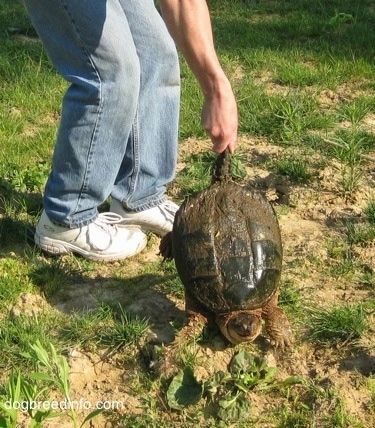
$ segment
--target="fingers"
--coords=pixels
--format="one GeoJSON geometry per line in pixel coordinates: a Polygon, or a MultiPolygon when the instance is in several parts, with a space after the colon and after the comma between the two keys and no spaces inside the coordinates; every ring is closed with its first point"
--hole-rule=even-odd
{"type": "Polygon", "coordinates": [[[215,140],[211,137],[213,144],[212,150],[216,153],[220,154],[221,153],[227,148],[228,148],[229,152],[232,153],[235,151],[236,144],[237,142],[237,138],[233,139],[228,142],[226,138],[224,139],[217,139],[215,140]]]}
{"type": "Polygon", "coordinates": [[[218,115],[211,117],[211,121],[205,126],[205,129],[208,133],[211,139],[213,145],[212,150],[217,153],[222,153],[227,147],[230,153],[234,152],[237,142],[237,114],[229,113],[229,115],[221,117],[218,115]]]}

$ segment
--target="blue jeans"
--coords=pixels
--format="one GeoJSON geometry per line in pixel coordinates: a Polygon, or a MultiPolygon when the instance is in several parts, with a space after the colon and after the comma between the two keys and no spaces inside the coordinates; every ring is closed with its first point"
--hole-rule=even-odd
{"type": "Polygon", "coordinates": [[[97,207],[110,196],[122,202],[128,211],[141,211],[164,202],[165,186],[174,178],[177,153],[180,89],[178,57],[175,46],[152,0],[23,0],[28,14],[36,29],[55,68],[70,84],[63,99],[62,114],[53,157],[52,168],[45,188],[44,207],[49,218],[55,223],[73,228],[85,225],[93,221],[98,214],[97,207]]]}

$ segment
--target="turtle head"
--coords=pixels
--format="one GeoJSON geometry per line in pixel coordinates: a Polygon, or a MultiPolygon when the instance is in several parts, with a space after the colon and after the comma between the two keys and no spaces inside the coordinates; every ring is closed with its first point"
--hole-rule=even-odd
{"type": "Polygon", "coordinates": [[[217,314],[216,321],[222,333],[231,343],[236,344],[244,342],[253,341],[260,334],[262,327],[262,322],[261,315],[253,311],[248,311],[245,310],[228,313],[230,314],[217,314]]]}

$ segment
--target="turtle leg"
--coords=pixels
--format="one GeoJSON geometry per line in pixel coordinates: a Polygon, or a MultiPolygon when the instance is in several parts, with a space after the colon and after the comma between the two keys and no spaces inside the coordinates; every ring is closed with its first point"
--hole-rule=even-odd
{"type": "Polygon", "coordinates": [[[213,316],[204,309],[195,299],[191,298],[189,294],[185,292],[185,309],[187,317],[187,322],[183,328],[180,332],[181,335],[187,339],[193,339],[197,337],[202,331],[203,327],[207,324],[213,322],[213,316]]]}
{"type": "Polygon", "coordinates": [[[205,314],[199,304],[198,304],[185,293],[185,305],[186,319],[181,329],[176,333],[174,341],[161,347],[159,353],[153,357],[152,366],[152,371],[158,376],[162,378],[169,378],[173,376],[185,366],[185,359],[194,353],[194,344],[201,333],[204,327],[207,323],[210,316],[205,314]]]}
{"type": "Polygon", "coordinates": [[[262,317],[265,321],[266,330],[271,339],[271,341],[275,346],[283,349],[286,347],[291,347],[294,340],[290,325],[287,317],[283,311],[277,306],[278,302],[279,292],[277,291],[268,303],[262,310],[262,317]]]}
{"type": "Polygon", "coordinates": [[[161,239],[159,247],[159,254],[163,257],[163,261],[167,260],[171,260],[174,258],[173,251],[173,237],[172,232],[169,232],[161,239]]]}

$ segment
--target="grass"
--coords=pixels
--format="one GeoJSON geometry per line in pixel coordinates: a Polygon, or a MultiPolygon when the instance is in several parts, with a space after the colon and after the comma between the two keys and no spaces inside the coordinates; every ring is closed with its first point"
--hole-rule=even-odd
{"type": "Polygon", "coordinates": [[[311,310],[310,323],[311,328],[310,337],[315,340],[329,345],[342,343],[355,340],[360,338],[367,328],[366,315],[363,307],[360,303],[353,305],[344,305],[336,306],[320,309],[318,308],[311,310]]]}
{"type": "MultiPolygon", "coordinates": [[[[370,0],[284,1],[210,0],[215,40],[222,64],[232,82],[237,98],[240,117],[240,137],[278,148],[277,154],[265,156],[240,144],[236,153],[232,176],[239,184],[248,184],[249,172],[261,190],[263,176],[273,174],[288,182],[296,202],[289,206],[274,205],[280,220],[296,215],[300,195],[306,195],[303,220],[325,226],[325,236],[316,238],[312,229],[305,232],[301,221],[301,243],[295,246],[287,228],[281,232],[291,247],[285,248],[280,303],[296,333],[295,351],[285,357],[281,351],[269,352],[265,339],[239,347],[252,353],[266,355],[290,374],[304,374],[304,383],[274,390],[268,394],[245,390],[237,397],[238,386],[244,388],[243,378],[222,382],[213,397],[224,397],[221,403],[206,396],[181,410],[171,410],[166,399],[171,380],[157,377],[150,369],[144,346],[150,328],[160,334],[160,323],[170,314],[169,334],[176,334],[181,327],[184,291],[173,264],[156,258],[158,239],[148,235],[149,256],[108,264],[97,264],[74,256],[48,257],[38,251],[32,243],[33,228],[42,208],[42,191],[50,169],[53,146],[60,115],[61,100],[67,85],[52,67],[20,3],[0,0],[0,373],[0,403],[11,396],[26,400],[31,393],[48,398],[59,393],[70,393],[65,374],[59,370],[75,349],[95,359],[98,378],[105,363],[122,370],[121,380],[113,379],[108,373],[107,393],[125,393],[129,400],[127,411],[104,415],[111,427],[211,427],[224,426],[217,416],[220,409],[226,408],[236,427],[255,426],[294,427],[372,427],[375,422],[374,369],[365,379],[357,370],[344,370],[348,355],[359,364],[358,349],[365,353],[367,365],[374,361],[373,344],[361,349],[359,344],[372,337],[375,283],[373,250],[375,219],[375,195],[362,190],[374,188],[373,164],[374,150],[375,80],[373,51],[375,44],[375,10],[370,0]],[[360,418],[347,402],[346,387],[365,391],[366,418],[360,418]],[[240,421],[240,409],[247,410],[243,397],[257,399],[245,423],[240,421]],[[340,201],[343,210],[336,219],[333,201],[340,201]],[[159,316],[149,318],[149,301],[159,316]],[[30,372],[49,374],[49,380],[42,376],[28,377],[30,372]],[[318,206],[314,217],[310,215],[312,206],[318,206]],[[318,248],[308,244],[320,239],[318,248]]],[[[240,349],[223,348],[215,333],[205,329],[202,341],[185,344],[180,351],[182,365],[205,379],[224,379],[230,372],[224,362],[240,349]]],[[[186,167],[179,172],[171,188],[177,201],[208,186],[211,181],[212,153],[195,153],[193,149],[181,158],[186,167]]],[[[180,138],[199,140],[207,137],[200,125],[201,92],[185,61],[181,59],[182,96],[180,138]]],[[[0,426],[9,427],[20,414],[8,415],[0,405],[0,426]]],[[[73,425],[82,423],[87,414],[69,416],[73,425]]],[[[35,426],[43,426],[45,414],[35,426]]],[[[33,413],[28,420],[37,420],[33,413]]]]}
{"type": "Polygon", "coordinates": [[[278,427],[282,428],[301,427],[331,427],[335,426],[343,428],[356,427],[362,427],[361,423],[355,418],[349,415],[345,410],[345,405],[339,395],[339,392],[325,386],[324,389],[318,385],[311,384],[308,393],[305,395],[289,398],[294,399],[292,404],[283,406],[276,411],[277,416],[280,421],[278,427]],[[329,405],[330,411],[324,418],[320,419],[315,417],[314,407],[319,406],[324,406],[329,405]]]}
{"type": "MultiPolygon", "coordinates": [[[[205,152],[186,156],[187,167],[180,173],[176,179],[176,183],[178,184],[181,193],[184,198],[200,191],[208,187],[212,181],[213,168],[217,155],[212,152],[205,152]]],[[[246,173],[243,161],[244,161],[245,155],[240,153],[233,153],[231,168],[231,176],[233,180],[239,180],[245,177],[246,173]]]]}
{"type": "Polygon", "coordinates": [[[350,245],[356,244],[360,244],[365,245],[371,243],[375,238],[375,229],[373,225],[364,223],[360,224],[352,223],[350,222],[346,224],[347,232],[347,240],[350,245]]]}
{"type": "Polygon", "coordinates": [[[308,183],[313,177],[313,171],[311,163],[310,157],[298,151],[298,153],[290,152],[286,152],[281,156],[276,159],[270,161],[269,166],[275,173],[281,176],[285,176],[290,179],[294,183],[308,183]]]}
{"type": "Polygon", "coordinates": [[[364,209],[364,212],[370,224],[375,224],[375,199],[371,199],[369,200],[368,200],[366,205],[364,209]]]}

